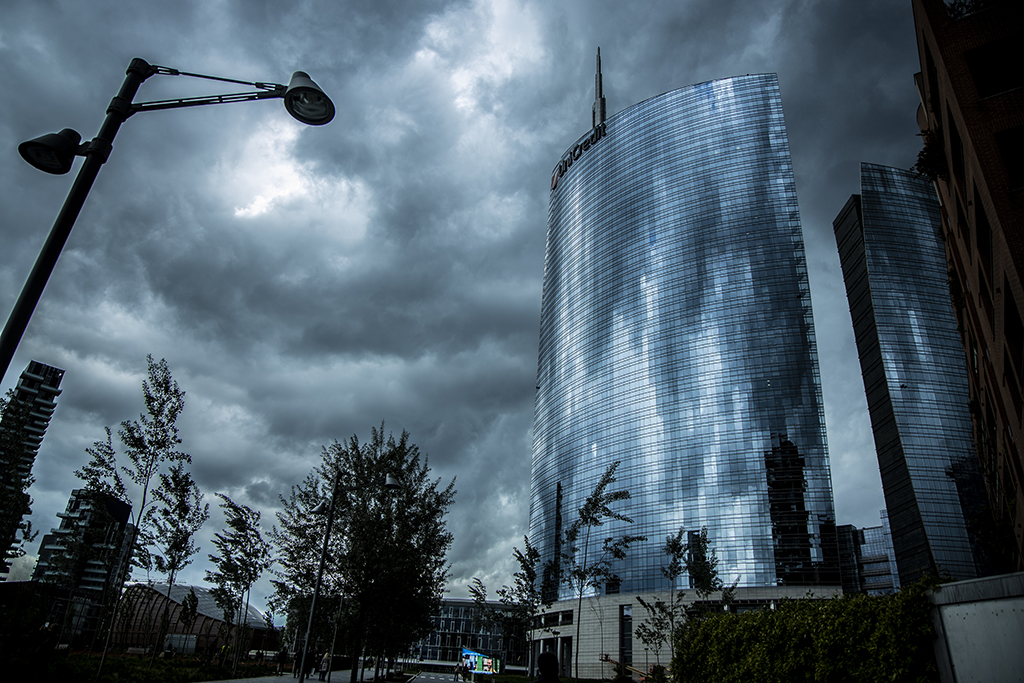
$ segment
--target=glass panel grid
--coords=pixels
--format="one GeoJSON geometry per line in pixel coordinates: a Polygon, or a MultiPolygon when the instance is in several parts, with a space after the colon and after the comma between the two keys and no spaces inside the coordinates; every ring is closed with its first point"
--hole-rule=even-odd
{"type": "Polygon", "coordinates": [[[666,535],[707,526],[723,580],[743,586],[839,584],[833,505],[810,297],[794,180],[776,76],[758,75],[714,81],[666,93],[629,108],[607,120],[605,135],[571,164],[552,191],[549,211],[535,416],[530,537],[549,560],[555,556],[557,485],[562,487],[561,515],[566,526],[611,461],[622,460],[615,486],[628,489],[633,497],[621,510],[636,522],[602,526],[601,538],[629,532],[650,537],[615,566],[624,593],[665,588],[661,548],[666,535]]]}

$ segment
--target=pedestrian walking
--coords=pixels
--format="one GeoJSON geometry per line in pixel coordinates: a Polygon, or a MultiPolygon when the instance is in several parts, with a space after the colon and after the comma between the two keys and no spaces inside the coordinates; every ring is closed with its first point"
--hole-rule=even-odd
{"type": "Polygon", "coordinates": [[[327,651],[321,660],[319,668],[319,681],[325,681],[328,670],[329,671],[331,663],[331,656],[330,651],[327,651]]]}

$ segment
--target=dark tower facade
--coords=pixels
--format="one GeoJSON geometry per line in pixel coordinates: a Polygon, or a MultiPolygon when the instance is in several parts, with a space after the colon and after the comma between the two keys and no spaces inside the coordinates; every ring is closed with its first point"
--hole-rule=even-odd
{"type": "Polygon", "coordinates": [[[32,578],[89,592],[92,600],[100,601],[106,591],[118,589],[127,576],[129,555],[134,537],[133,527],[130,522],[131,505],[122,501],[90,492],[84,489],[73,490],[65,511],[59,514],[60,524],[41,540],[37,562],[32,578]]]}
{"type": "Polygon", "coordinates": [[[0,466],[3,472],[0,518],[0,548],[3,552],[3,561],[0,570],[0,580],[5,579],[10,569],[9,563],[24,516],[30,513],[27,484],[30,480],[32,467],[55,407],[64,371],[32,360],[21,375],[0,423],[0,466]]]}
{"type": "Polygon", "coordinates": [[[861,194],[852,196],[835,220],[834,225],[860,359],[900,583],[906,586],[926,574],[948,575],[957,580],[976,578],[987,571],[972,539],[979,537],[978,529],[970,529],[985,498],[972,442],[966,364],[950,299],[938,204],[931,184],[913,172],[869,164],[861,164],[861,194]]]}

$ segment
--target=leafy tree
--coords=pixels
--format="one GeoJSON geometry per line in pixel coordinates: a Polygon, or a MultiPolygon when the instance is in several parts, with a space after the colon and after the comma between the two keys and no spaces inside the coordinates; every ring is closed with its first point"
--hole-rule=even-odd
{"type": "MultiPolygon", "coordinates": [[[[161,636],[169,625],[169,615],[171,591],[178,573],[192,562],[192,557],[199,551],[193,539],[209,517],[209,504],[203,504],[203,495],[190,473],[185,470],[183,462],[177,461],[168,472],[159,473],[160,485],[152,492],[160,507],[151,508],[149,518],[154,544],[159,552],[152,557],[157,571],[166,575],[168,583],[167,592],[168,602],[163,614],[156,645],[163,641],[161,636]]],[[[156,654],[155,646],[151,660],[151,667],[156,654]]]]}
{"type": "Polygon", "coordinates": [[[348,596],[350,625],[359,625],[350,640],[358,642],[353,636],[362,633],[364,646],[381,661],[392,659],[428,633],[431,627],[431,618],[439,607],[448,575],[447,553],[453,540],[444,519],[455,497],[454,478],[443,488],[439,479],[431,480],[429,462],[409,440],[409,433],[403,431],[397,442],[392,434],[385,437],[383,423],[379,429],[372,429],[370,441],[362,443],[353,435],[344,447],[335,442],[327,451],[340,472],[349,472],[355,481],[378,490],[377,495],[348,487],[340,515],[348,550],[340,559],[343,595],[348,596]],[[392,491],[381,491],[380,487],[390,473],[398,486],[392,491]]]}
{"type": "Polygon", "coordinates": [[[0,474],[3,484],[0,488],[0,566],[7,571],[11,561],[25,555],[25,546],[37,537],[38,532],[33,532],[29,518],[32,500],[28,493],[33,481],[31,474],[26,475],[19,469],[25,453],[25,439],[23,428],[28,422],[30,408],[26,403],[16,400],[14,390],[8,390],[6,397],[0,397],[0,474]]]}
{"type": "MultiPolygon", "coordinates": [[[[613,561],[624,559],[630,544],[646,540],[646,536],[624,535],[618,538],[608,537],[604,539],[600,551],[591,559],[590,543],[593,530],[604,525],[608,521],[632,523],[632,519],[621,513],[613,511],[610,506],[614,503],[630,499],[629,490],[606,491],[616,480],[614,474],[621,461],[615,461],[607,469],[578,512],[578,516],[564,532],[559,561],[549,563],[550,573],[574,592],[578,600],[575,643],[580,643],[582,601],[586,591],[599,589],[606,581],[617,580],[611,569],[613,561]]],[[[578,680],[579,647],[575,647],[574,680],[578,680]]]]}
{"type": "Polygon", "coordinates": [[[656,600],[649,602],[637,595],[637,599],[648,615],[645,621],[639,624],[635,633],[636,637],[654,652],[660,666],[660,651],[666,642],[670,644],[671,655],[670,660],[674,658],[674,634],[677,627],[685,617],[684,592],[676,590],[676,581],[684,570],[683,560],[685,556],[687,547],[683,542],[685,531],[681,527],[677,534],[667,536],[663,552],[668,556],[669,562],[661,568],[662,573],[669,583],[669,601],[656,600]]]}
{"type": "Polygon", "coordinates": [[[151,509],[151,516],[154,542],[160,554],[153,555],[156,570],[166,575],[170,590],[178,573],[192,562],[192,558],[198,551],[194,540],[195,536],[209,517],[209,504],[204,504],[202,492],[182,463],[178,462],[166,473],[160,473],[160,485],[153,494],[162,507],[151,509]]]}
{"type": "MultiPolygon", "coordinates": [[[[723,605],[728,605],[733,599],[735,592],[735,583],[730,587],[726,587],[718,575],[717,566],[719,561],[714,549],[709,547],[708,532],[706,525],[698,532],[691,534],[686,550],[686,556],[682,568],[688,573],[691,583],[699,600],[706,603],[713,593],[722,592],[721,601],[723,605]]],[[[698,614],[706,610],[706,604],[696,610],[698,614]]]]}
{"type": "Polygon", "coordinates": [[[924,176],[933,182],[939,179],[944,180],[948,178],[948,166],[944,146],[942,128],[933,129],[917,134],[923,138],[923,147],[918,153],[917,160],[910,170],[915,172],[920,176],[924,176]]]}
{"type": "Polygon", "coordinates": [[[95,442],[87,452],[90,456],[89,463],[75,473],[90,490],[104,493],[125,501],[131,501],[122,474],[138,488],[137,505],[133,506],[133,524],[136,535],[133,563],[149,572],[152,567],[152,559],[148,549],[153,539],[147,528],[152,504],[150,487],[164,465],[183,461],[191,463],[191,455],[176,450],[181,441],[175,421],[184,407],[184,393],[173,379],[165,359],[158,361],[147,355],[148,377],[142,384],[144,402],[147,410],[139,419],[122,422],[118,434],[129,464],[118,466],[109,428],[105,428],[107,440],[95,442]]]}
{"type": "MultiPolygon", "coordinates": [[[[277,514],[277,522],[268,534],[275,547],[276,564],[271,581],[275,591],[268,599],[269,606],[277,612],[289,614],[288,631],[299,621],[305,624],[296,610],[302,610],[308,617],[308,599],[312,596],[326,523],[325,517],[314,513],[318,506],[326,502],[330,495],[331,479],[322,479],[318,469],[307,475],[303,482],[292,486],[288,498],[279,495],[281,509],[277,514]],[[299,607],[300,603],[305,603],[307,607],[299,607]]],[[[323,577],[321,593],[329,595],[340,593],[340,577],[335,564],[330,563],[323,577]]],[[[337,557],[344,549],[344,539],[341,533],[332,533],[328,554],[329,558],[337,557]]]]}
{"type": "MultiPolygon", "coordinates": [[[[274,583],[276,591],[271,604],[289,606],[289,625],[297,611],[305,613],[306,618],[327,523],[324,515],[313,514],[318,505],[328,506],[334,492],[334,515],[321,595],[337,596],[343,601],[338,634],[351,644],[353,656],[367,650],[380,661],[403,653],[431,629],[430,618],[439,606],[448,573],[447,553],[453,539],[443,520],[455,497],[454,480],[442,488],[440,480],[431,480],[429,464],[404,431],[399,439],[385,433],[383,424],[371,430],[371,439],[363,444],[355,435],[342,444],[336,441],[323,449],[321,464],[283,501],[273,535],[281,559],[274,583]],[[384,486],[389,474],[397,484],[393,491],[384,486]]],[[[325,637],[330,631],[328,604],[340,604],[326,599],[322,608],[318,600],[316,625],[325,637]]],[[[299,628],[305,633],[305,620],[299,628]]]]}
{"type": "MultiPolygon", "coordinates": [[[[229,637],[234,633],[234,642],[238,641],[239,629],[232,630],[236,623],[241,617],[242,600],[237,587],[234,583],[234,573],[218,573],[212,578],[208,570],[206,580],[214,583],[214,587],[210,591],[215,603],[222,610],[223,618],[222,622],[218,628],[217,642],[222,641],[230,646],[229,637]]],[[[219,661],[220,665],[224,664],[223,656],[219,661]]]]}
{"type": "Polygon", "coordinates": [[[198,598],[194,588],[190,588],[189,592],[182,601],[182,608],[179,613],[178,620],[182,625],[185,633],[190,633],[198,616],[198,598]]]}
{"type": "MultiPolygon", "coordinates": [[[[148,374],[142,385],[146,413],[141,413],[138,420],[123,421],[118,432],[128,464],[119,466],[109,427],[105,427],[106,440],[94,442],[93,447],[86,450],[90,457],[89,463],[74,473],[90,491],[132,503],[122,473],[137,489],[132,512],[132,560],[125,568],[124,575],[115,579],[118,587],[107,639],[108,643],[114,626],[122,586],[134,565],[149,571],[154,567],[149,549],[153,539],[149,529],[152,484],[165,465],[184,461],[191,464],[191,456],[176,449],[182,442],[179,436],[176,421],[184,407],[184,392],[173,379],[166,360],[155,361],[151,355],[147,355],[148,374]]],[[[101,674],[107,650],[105,646],[99,669],[101,674]]]]}
{"type": "Polygon", "coordinates": [[[239,610],[234,642],[235,652],[234,666],[237,670],[238,654],[246,625],[245,616],[248,612],[251,587],[272,564],[270,543],[263,539],[260,527],[261,513],[247,506],[235,502],[222,493],[216,493],[222,501],[220,505],[225,515],[225,530],[215,534],[213,542],[218,554],[208,555],[215,569],[206,571],[206,580],[215,585],[213,591],[218,603],[225,612],[239,610]]]}
{"type": "MultiPolygon", "coordinates": [[[[276,612],[287,615],[284,632],[284,640],[298,647],[303,641],[309,621],[309,613],[327,521],[325,516],[316,512],[319,505],[323,510],[329,501],[334,474],[322,479],[319,467],[307,475],[303,482],[293,486],[287,499],[280,495],[281,508],[277,514],[277,523],[268,534],[275,547],[276,562],[271,581],[275,591],[268,599],[268,606],[276,612]]],[[[310,644],[332,642],[336,631],[330,615],[337,613],[342,590],[341,579],[337,563],[327,562],[310,634],[310,644]]],[[[338,524],[334,524],[334,530],[329,538],[328,560],[346,552],[345,540],[338,524]]]]}
{"type": "MultiPolygon", "coordinates": [[[[528,537],[524,536],[524,550],[520,551],[517,547],[513,547],[513,556],[520,569],[513,574],[513,585],[500,587],[496,592],[504,609],[498,611],[486,603],[487,591],[486,586],[475,576],[469,589],[477,609],[480,622],[490,625],[497,624],[505,635],[517,642],[525,645],[528,632],[533,626],[534,619],[541,609],[552,604],[544,600],[544,592],[538,582],[537,566],[540,560],[540,552],[530,542],[528,537]]],[[[532,651],[528,650],[528,671],[532,671],[532,651]]]]}

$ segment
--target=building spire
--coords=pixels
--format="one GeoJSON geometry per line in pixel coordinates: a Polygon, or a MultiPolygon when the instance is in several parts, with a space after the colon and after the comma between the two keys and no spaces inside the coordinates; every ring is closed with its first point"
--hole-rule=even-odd
{"type": "Polygon", "coordinates": [[[600,48],[598,47],[597,51],[595,85],[595,100],[592,111],[592,127],[595,128],[604,122],[606,117],[606,101],[603,95],[600,48]]]}

